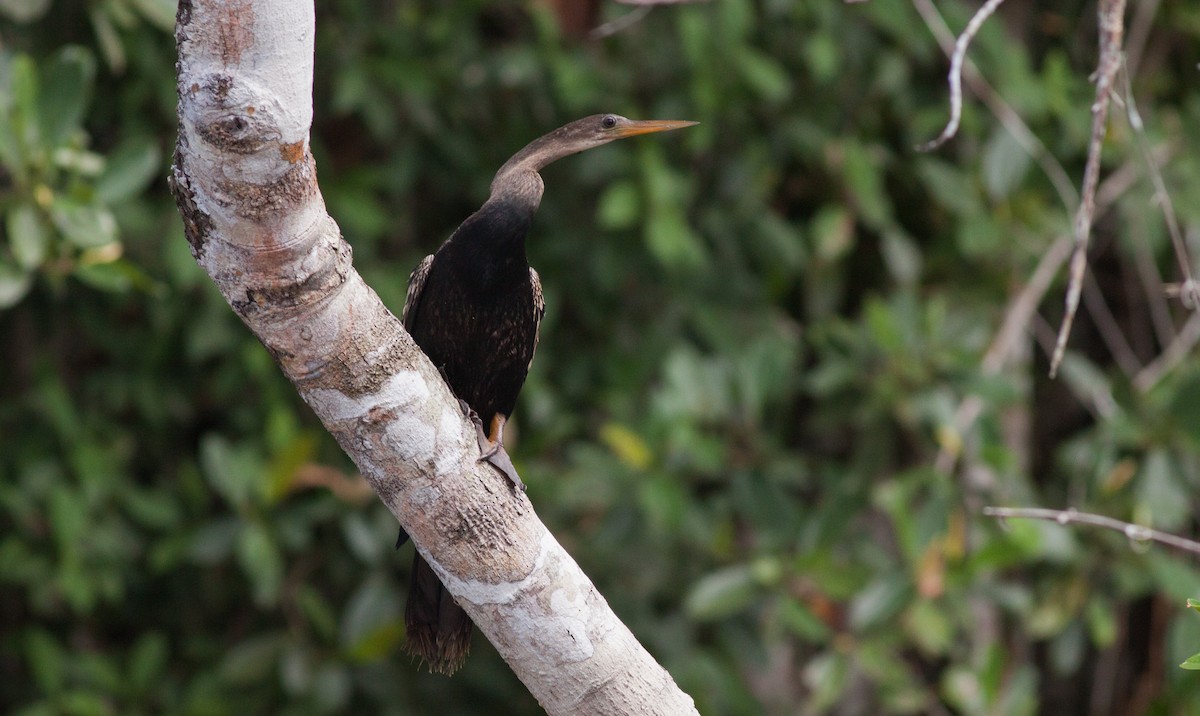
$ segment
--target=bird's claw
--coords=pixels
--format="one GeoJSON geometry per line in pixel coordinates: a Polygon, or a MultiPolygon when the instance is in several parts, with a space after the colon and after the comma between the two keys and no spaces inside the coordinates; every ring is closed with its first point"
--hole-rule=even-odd
{"type": "Polygon", "coordinates": [[[488,462],[510,481],[514,487],[524,492],[526,488],[504,448],[501,440],[491,440],[478,415],[465,400],[459,399],[458,402],[461,410],[472,422],[476,430],[478,443],[481,453],[478,462],[488,462]]]}
{"type": "Polygon", "coordinates": [[[522,492],[526,491],[526,486],[521,479],[503,446],[499,443],[495,443],[491,448],[484,450],[477,462],[487,462],[504,475],[512,484],[516,488],[522,492]]]}

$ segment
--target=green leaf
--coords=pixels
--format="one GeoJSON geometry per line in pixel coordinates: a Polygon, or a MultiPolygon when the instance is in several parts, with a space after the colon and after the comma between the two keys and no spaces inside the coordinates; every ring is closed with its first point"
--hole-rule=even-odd
{"type": "Polygon", "coordinates": [[[302,585],[297,589],[296,601],[303,611],[314,631],[322,639],[331,639],[337,636],[337,618],[331,606],[317,590],[310,586],[302,585]]]}
{"type": "Polygon", "coordinates": [[[43,144],[48,148],[57,146],[80,129],[89,98],[95,74],[95,61],[90,52],[83,47],[67,46],[54,55],[42,68],[38,110],[43,144]]]}
{"type": "Polygon", "coordinates": [[[984,187],[991,199],[997,201],[1004,199],[1020,184],[1028,172],[1032,159],[1028,153],[1017,141],[1008,130],[998,125],[984,148],[982,160],[982,171],[984,187]]]}
{"type": "Polygon", "coordinates": [[[326,663],[319,668],[313,681],[313,694],[320,713],[333,713],[344,712],[354,691],[349,671],[345,666],[335,663],[326,663]]]}
{"type": "Polygon", "coordinates": [[[75,267],[73,274],[84,283],[96,289],[112,293],[123,293],[129,291],[133,284],[129,273],[137,269],[126,262],[112,262],[96,264],[80,264],[75,267]]]}
{"type": "Polygon", "coordinates": [[[159,29],[165,32],[170,32],[174,29],[176,18],[177,0],[131,0],[132,4],[138,9],[139,13],[159,29]]]}
{"type": "Polygon", "coordinates": [[[903,622],[909,637],[926,656],[941,657],[948,653],[954,644],[955,634],[954,625],[944,605],[928,599],[919,599],[905,612],[903,622]]]}
{"type": "Polygon", "coordinates": [[[125,70],[127,60],[121,38],[109,14],[105,9],[113,8],[113,4],[102,5],[93,5],[89,14],[101,53],[106,63],[114,72],[119,74],[125,70]]]}
{"type": "Polygon", "coordinates": [[[58,642],[47,632],[41,629],[28,631],[25,638],[25,654],[35,682],[44,693],[54,693],[61,690],[65,682],[65,654],[58,642]]]}
{"type": "Polygon", "coordinates": [[[775,59],[768,55],[752,49],[746,45],[734,55],[736,69],[745,81],[747,86],[764,100],[771,103],[781,102],[787,99],[791,92],[791,79],[788,74],[775,59]]]}
{"type": "Polygon", "coordinates": [[[707,260],[706,253],[700,240],[690,228],[681,212],[675,210],[666,209],[652,212],[646,225],[645,238],[648,249],[664,266],[680,269],[694,269],[703,266],[707,260]]]}
{"type": "Polygon", "coordinates": [[[842,144],[843,162],[842,170],[846,188],[851,194],[858,218],[869,227],[876,230],[883,230],[891,221],[891,205],[884,186],[880,160],[877,155],[883,150],[877,147],[868,147],[856,141],[848,140],[842,144]]]}
{"type": "Polygon", "coordinates": [[[813,614],[809,608],[795,599],[785,598],[780,603],[778,616],[784,626],[800,638],[811,642],[822,642],[828,639],[831,632],[830,628],[813,614]]]}
{"type": "Polygon", "coordinates": [[[853,248],[855,241],[854,222],[852,217],[845,209],[838,206],[826,206],[820,210],[812,220],[810,234],[814,243],[814,254],[823,262],[833,262],[840,258],[853,248]]]}
{"type": "Polygon", "coordinates": [[[282,637],[270,633],[251,638],[236,645],[226,653],[219,667],[219,672],[223,679],[232,684],[245,685],[261,682],[271,674],[280,656],[284,642],[282,637]]]}
{"type": "Polygon", "coordinates": [[[851,601],[849,613],[850,622],[856,630],[867,630],[883,625],[899,613],[912,596],[913,592],[912,586],[907,576],[902,573],[897,573],[892,575],[876,578],[851,601]]]}
{"type": "Polygon", "coordinates": [[[51,218],[55,226],[70,243],[81,249],[97,248],[113,243],[117,237],[117,225],[115,219],[109,210],[102,206],[77,202],[60,196],[55,198],[50,210],[51,218]]]}
{"type": "Polygon", "coordinates": [[[134,647],[130,656],[128,671],[130,681],[139,689],[149,689],[165,670],[170,655],[166,637],[160,632],[155,631],[145,634],[139,638],[134,647]]]}
{"type": "Polygon", "coordinates": [[[48,251],[50,242],[49,231],[33,205],[22,203],[14,207],[7,216],[7,229],[10,249],[18,265],[24,269],[32,269],[38,266],[44,261],[48,251]]]}
{"type": "Polygon", "coordinates": [[[50,6],[51,0],[0,0],[0,13],[16,23],[21,24],[31,23],[43,17],[50,6]]]}
{"type": "Polygon", "coordinates": [[[627,181],[620,181],[607,188],[599,199],[597,211],[597,222],[601,227],[609,229],[627,229],[635,225],[640,215],[640,198],[634,183],[627,181]]]}
{"type": "Polygon", "coordinates": [[[1093,597],[1088,603],[1085,612],[1085,617],[1089,635],[1093,644],[1101,649],[1109,646],[1115,641],[1118,631],[1117,621],[1111,604],[1105,599],[1098,597],[1093,597]]]}
{"type": "Polygon", "coordinates": [[[1196,444],[1200,444],[1200,374],[1192,373],[1177,384],[1172,392],[1167,417],[1196,444]]]}
{"type": "Polygon", "coordinates": [[[390,651],[403,635],[401,617],[398,605],[400,601],[395,589],[386,579],[377,576],[367,579],[350,598],[343,611],[341,630],[341,641],[353,659],[362,662],[377,660],[390,651]]]}
{"type": "Polygon", "coordinates": [[[237,546],[237,556],[244,572],[253,585],[255,602],[261,606],[268,606],[276,604],[283,579],[284,567],[278,548],[264,525],[257,522],[247,525],[240,535],[237,546]]]}
{"type": "Polygon", "coordinates": [[[241,530],[241,524],[235,519],[231,517],[215,521],[197,530],[192,537],[189,549],[189,554],[194,561],[201,564],[217,564],[227,559],[232,552],[241,530]]]}
{"type": "Polygon", "coordinates": [[[49,507],[49,514],[56,542],[65,553],[75,553],[86,541],[86,534],[89,524],[88,516],[83,497],[77,491],[73,490],[66,484],[60,484],[55,486],[50,494],[49,507]]]}
{"type": "Polygon", "coordinates": [[[1150,451],[1142,464],[1136,493],[1139,505],[1145,513],[1152,516],[1155,526],[1168,530],[1177,530],[1190,515],[1189,492],[1182,483],[1182,477],[1166,449],[1155,449],[1150,451]]]}
{"type": "Polygon", "coordinates": [[[239,508],[247,506],[253,497],[260,492],[260,481],[265,471],[264,465],[252,446],[246,445],[233,446],[224,436],[214,435],[206,435],[200,442],[200,457],[205,476],[211,485],[232,505],[239,508]]]}
{"type": "Polygon", "coordinates": [[[715,621],[739,612],[755,600],[758,593],[758,582],[750,565],[735,565],[708,574],[695,584],[685,599],[684,608],[691,617],[699,621],[715,621]]]}
{"type": "Polygon", "coordinates": [[[1186,601],[1186,606],[1191,609],[1195,611],[1200,612],[1200,600],[1195,600],[1189,597],[1186,601]]]}
{"type": "Polygon", "coordinates": [[[1200,670],[1200,652],[1190,657],[1180,664],[1180,668],[1188,670],[1200,670]]]}
{"type": "Polygon", "coordinates": [[[922,255],[920,249],[912,238],[901,230],[896,229],[883,232],[880,248],[888,271],[899,284],[907,286],[915,284],[920,277],[922,266],[922,255]]]}
{"type": "Polygon", "coordinates": [[[156,141],[149,137],[138,137],[119,146],[108,158],[103,172],[96,182],[96,197],[101,203],[112,204],[132,198],[142,192],[161,172],[165,174],[161,164],[161,152],[156,141]]]}

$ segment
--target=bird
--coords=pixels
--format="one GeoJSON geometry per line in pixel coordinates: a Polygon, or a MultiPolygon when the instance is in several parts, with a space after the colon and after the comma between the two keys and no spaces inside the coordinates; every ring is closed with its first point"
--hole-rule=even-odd
{"type": "MultiPolygon", "coordinates": [[[[412,272],[402,313],[402,324],[439,371],[475,425],[482,460],[490,463],[518,489],[525,488],[503,447],[504,432],[534,357],[545,307],[539,274],[527,262],[525,240],[545,190],[539,171],[556,160],[624,138],[693,126],[696,122],[676,120],[634,120],[612,113],[593,115],[571,122],[529,143],[501,166],[491,182],[489,198],[446,239],[434,254],[426,256],[412,272]]],[[[472,623],[419,553],[415,552],[405,616],[408,651],[426,664],[431,671],[451,674],[463,664],[470,646],[472,623]]],[[[408,539],[401,529],[397,549],[408,539]]]]}

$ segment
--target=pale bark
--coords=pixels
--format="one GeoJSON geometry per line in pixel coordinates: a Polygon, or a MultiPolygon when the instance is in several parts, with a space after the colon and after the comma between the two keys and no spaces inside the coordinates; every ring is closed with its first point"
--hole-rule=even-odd
{"type": "Polygon", "coordinates": [[[460,603],[546,710],[552,714],[695,714],[694,705],[613,613],[601,595],[535,515],[530,502],[490,465],[481,463],[474,431],[434,367],[352,266],[351,249],[324,208],[309,147],[312,101],[314,15],[312,3],[292,0],[182,0],[177,14],[179,135],[171,181],[194,255],[244,322],[265,345],[301,395],[361,471],[460,603]]]}

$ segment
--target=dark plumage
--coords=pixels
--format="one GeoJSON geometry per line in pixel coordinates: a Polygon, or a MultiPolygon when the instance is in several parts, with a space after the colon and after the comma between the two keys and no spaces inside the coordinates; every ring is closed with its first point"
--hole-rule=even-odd
{"type": "MultiPolygon", "coordinates": [[[[404,326],[443,375],[453,391],[479,418],[481,458],[489,461],[517,487],[525,488],[503,449],[503,427],[514,408],[536,348],[544,306],[539,276],[527,263],[524,241],[545,188],[537,170],[558,159],[624,137],[688,126],[694,122],[662,121],[634,121],[612,114],[587,117],[560,128],[530,143],[501,167],[492,183],[489,199],[457,229],[435,254],[426,257],[412,273],[403,314],[404,326]]],[[[405,615],[409,649],[436,671],[451,673],[460,666],[470,646],[471,623],[418,553],[414,555],[412,583],[405,615]]],[[[407,538],[402,531],[398,546],[407,538]]]]}

